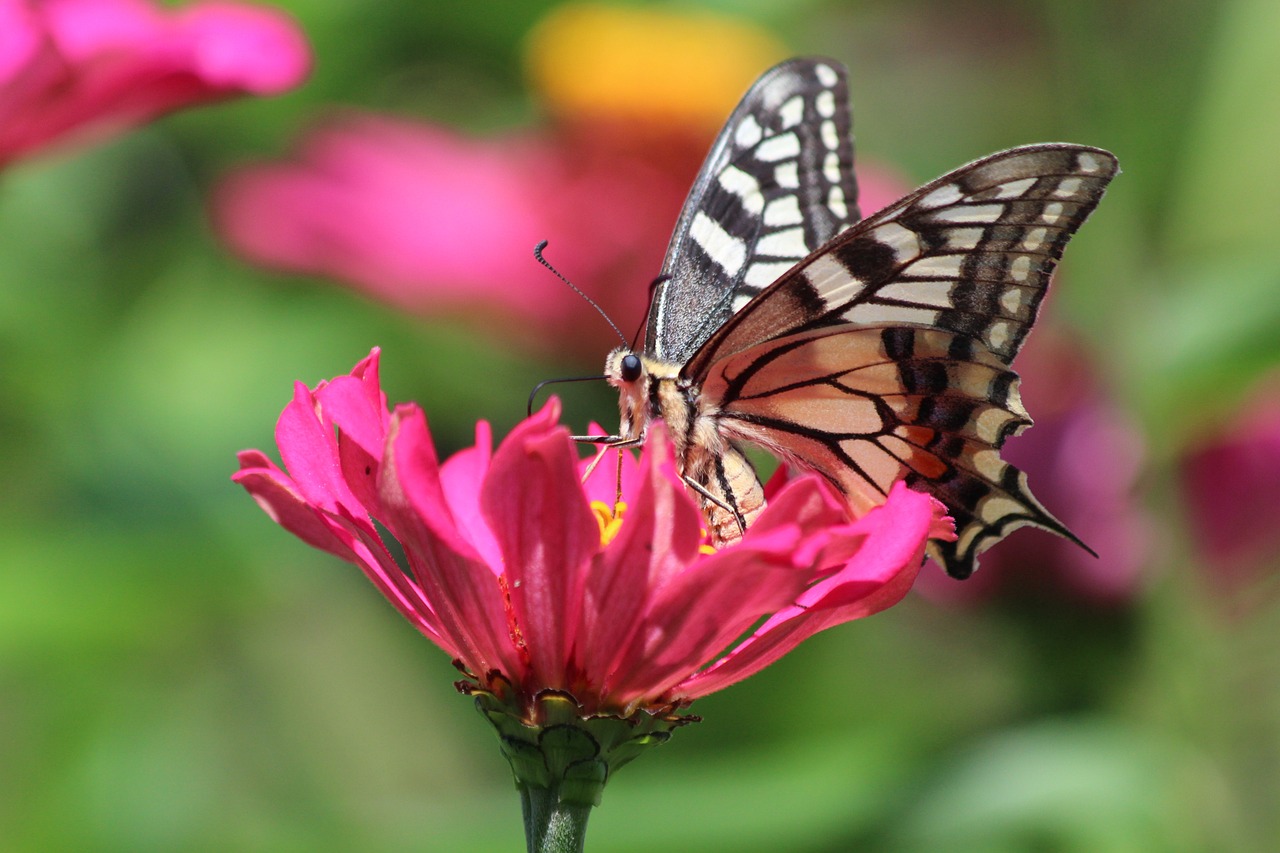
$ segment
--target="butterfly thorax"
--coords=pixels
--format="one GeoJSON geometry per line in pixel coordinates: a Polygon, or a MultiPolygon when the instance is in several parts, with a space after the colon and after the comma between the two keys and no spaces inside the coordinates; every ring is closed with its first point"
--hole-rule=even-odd
{"type": "Polygon", "coordinates": [[[739,450],[726,440],[718,422],[718,409],[687,379],[681,376],[679,364],[636,354],[628,348],[620,347],[611,352],[606,361],[605,377],[620,393],[620,420],[619,437],[624,443],[643,442],[649,424],[656,419],[664,422],[672,442],[679,471],[686,484],[697,496],[708,519],[712,538],[719,546],[737,541],[764,507],[763,490],[751,464],[739,450]]]}

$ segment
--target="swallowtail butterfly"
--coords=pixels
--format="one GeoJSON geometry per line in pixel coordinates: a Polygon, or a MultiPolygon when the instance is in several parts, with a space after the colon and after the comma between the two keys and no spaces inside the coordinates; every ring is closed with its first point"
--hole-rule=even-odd
{"type": "Polygon", "coordinates": [[[609,445],[639,443],[653,418],[665,420],[685,483],[698,494],[713,538],[720,545],[738,540],[764,506],[763,487],[736,442],[751,442],[828,479],[858,513],[878,504],[899,478],[945,503],[956,523],[957,542],[930,542],[930,554],[958,579],[971,575],[977,554],[1019,526],[1034,525],[1080,542],[1031,495],[1024,474],[999,458],[1003,442],[1032,424],[1017,394],[1019,379],[1010,367],[1036,317],[1053,269],[1070,237],[1095,207],[1118,168],[1112,153],[1071,143],[1030,145],[993,154],[944,175],[864,220],[858,210],[845,69],[831,59],[793,59],[766,72],[745,95],[712,147],[679,217],[650,306],[642,350],[617,349],[607,357],[606,376],[620,392],[621,428],[609,445]]]}

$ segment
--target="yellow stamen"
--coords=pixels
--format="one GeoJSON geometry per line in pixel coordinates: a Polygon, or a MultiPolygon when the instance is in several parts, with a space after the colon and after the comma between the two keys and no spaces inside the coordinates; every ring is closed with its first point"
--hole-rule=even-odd
{"type": "Polygon", "coordinates": [[[619,501],[611,508],[602,501],[592,501],[590,506],[599,526],[602,546],[608,545],[616,536],[622,527],[623,516],[627,507],[625,502],[619,501]]]}
{"type": "MultiPolygon", "coordinates": [[[[708,555],[716,553],[717,549],[708,542],[704,541],[699,547],[699,554],[708,555]]],[[[707,528],[700,528],[700,533],[705,541],[709,535],[707,528]]]]}

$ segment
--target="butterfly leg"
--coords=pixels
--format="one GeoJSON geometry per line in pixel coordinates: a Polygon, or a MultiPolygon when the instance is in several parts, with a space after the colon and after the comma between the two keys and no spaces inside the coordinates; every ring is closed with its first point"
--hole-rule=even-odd
{"type": "MultiPolygon", "coordinates": [[[[641,444],[644,440],[643,436],[633,437],[612,435],[608,436],[570,436],[573,441],[600,445],[599,449],[587,467],[581,479],[584,483],[592,474],[607,451],[611,449],[620,449],[641,444]]],[[[621,461],[619,458],[618,489],[619,500],[621,493],[621,461]]]]}
{"type": "Polygon", "coordinates": [[[739,510],[711,492],[695,479],[682,475],[682,479],[687,486],[706,500],[725,512],[732,515],[738,527],[738,538],[745,534],[747,527],[747,521],[739,510]]]}

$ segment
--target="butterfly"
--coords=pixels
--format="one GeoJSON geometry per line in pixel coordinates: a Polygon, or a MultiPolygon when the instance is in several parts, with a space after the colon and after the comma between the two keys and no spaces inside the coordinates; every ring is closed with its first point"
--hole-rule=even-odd
{"type": "Polygon", "coordinates": [[[1020,526],[1033,524],[1084,545],[1031,495],[1024,474],[998,455],[1005,440],[1031,425],[1010,365],[1024,342],[1066,243],[1096,206],[1119,166],[1106,150],[1071,144],[1035,144],[990,155],[942,176],[864,220],[858,211],[846,69],[821,57],[788,60],[766,72],[744,96],[710,150],[679,217],[650,305],[642,348],[619,347],[607,356],[605,376],[620,393],[620,433],[603,439],[609,447],[641,443],[654,419],[665,421],[683,480],[699,498],[713,541],[719,546],[737,541],[764,507],[763,487],[739,443],[761,446],[787,462],[820,473],[859,514],[881,502],[898,479],[941,500],[956,523],[957,541],[931,541],[928,552],[956,579],[971,575],[979,553],[1020,526]]]}

